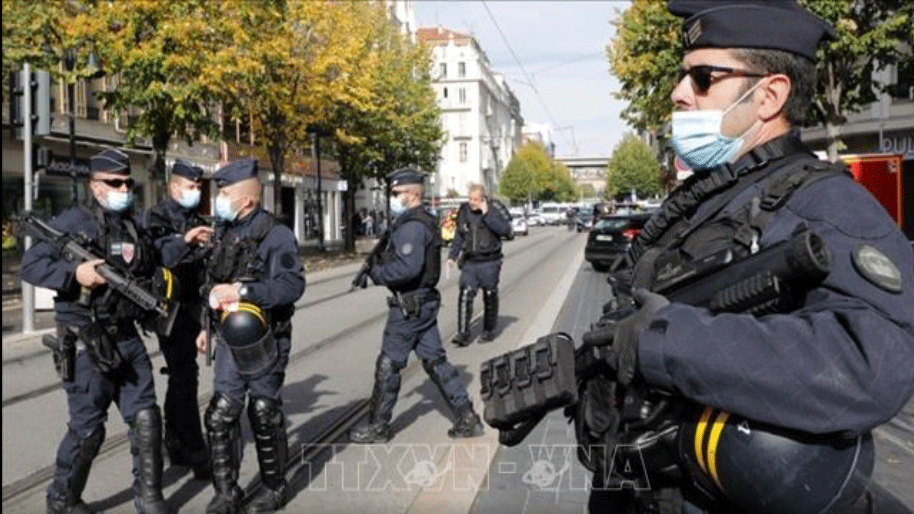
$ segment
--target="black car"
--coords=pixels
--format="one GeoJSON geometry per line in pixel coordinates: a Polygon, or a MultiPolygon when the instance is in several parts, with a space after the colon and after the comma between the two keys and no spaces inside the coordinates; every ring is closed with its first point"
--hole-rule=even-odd
{"type": "Polygon", "coordinates": [[[599,217],[590,231],[585,249],[585,259],[598,271],[606,271],[618,256],[627,252],[633,239],[639,234],[641,229],[650,217],[650,213],[631,213],[605,216],[599,217]]]}

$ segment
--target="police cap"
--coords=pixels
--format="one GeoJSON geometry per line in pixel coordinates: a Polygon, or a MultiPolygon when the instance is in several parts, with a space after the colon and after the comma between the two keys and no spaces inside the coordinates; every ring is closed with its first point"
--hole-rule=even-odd
{"type": "Polygon", "coordinates": [[[200,182],[203,172],[202,168],[182,159],[177,159],[174,163],[172,169],[172,173],[183,177],[195,182],[200,182]]]}
{"type": "Polygon", "coordinates": [[[391,188],[403,185],[422,185],[424,182],[424,174],[413,168],[403,168],[393,172],[389,176],[389,180],[391,188]]]}
{"type": "Polygon", "coordinates": [[[685,19],[682,26],[684,46],[687,51],[699,48],[751,48],[781,50],[797,54],[814,61],[816,57],[816,49],[820,41],[835,38],[836,34],[832,26],[803,8],[794,0],[671,0],[668,5],[669,12],[685,19]]]}
{"type": "Polygon", "coordinates": [[[258,161],[252,158],[244,158],[230,162],[216,171],[213,177],[216,183],[217,187],[221,188],[247,179],[258,177],[258,161]]]}
{"type": "Polygon", "coordinates": [[[111,149],[106,149],[90,158],[90,168],[91,172],[103,172],[121,175],[125,176],[129,176],[131,172],[130,164],[128,156],[119,150],[111,149]]]}

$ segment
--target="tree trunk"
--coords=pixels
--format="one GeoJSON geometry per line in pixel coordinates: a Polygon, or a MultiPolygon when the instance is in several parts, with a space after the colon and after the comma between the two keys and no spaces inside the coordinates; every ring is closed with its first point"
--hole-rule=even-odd
{"type": "Polygon", "coordinates": [[[282,172],[284,165],[284,153],[279,144],[271,144],[269,147],[269,153],[273,170],[273,198],[274,196],[273,212],[278,218],[283,219],[283,214],[281,211],[281,190],[282,186],[281,182],[282,172]]]}
{"type": "Polygon", "coordinates": [[[826,132],[827,150],[828,160],[835,163],[838,159],[838,149],[840,142],[840,126],[830,120],[825,123],[826,132]]]}

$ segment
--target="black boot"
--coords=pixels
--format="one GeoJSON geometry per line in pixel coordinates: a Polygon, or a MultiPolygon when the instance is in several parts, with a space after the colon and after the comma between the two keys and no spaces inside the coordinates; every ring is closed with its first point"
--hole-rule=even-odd
{"type": "Polygon", "coordinates": [[[212,467],[212,480],[216,496],[208,503],[206,514],[237,514],[244,494],[237,484],[241,453],[240,425],[239,420],[243,405],[216,392],[205,413],[205,422],[209,444],[212,467]]]}
{"type": "Polygon", "coordinates": [[[139,411],[134,419],[130,429],[131,448],[134,459],[134,503],[139,514],[170,514],[171,510],[165,501],[162,494],[162,473],[163,467],[162,450],[162,420],[158,405],[139,411]]]}
{"type": "Polygon", "coordinates": [[[453,438],[458,437],[473,437],[483,434],[483,429],[479,417],[475,415],[464,384],[460,378],[456,369],[447,360],[445,356],[434,360],[422,360],[423,367],[444,398],[457,420],[452,428],[448,430],[448,435],[453,438]]]}
{"type": "Polygon", "coordinates": [[[380,443],[386,443],[392,438],[389,424],[392,416],[392,411],[397,399],[401,381],[400,370],[402,366],[381,353],[376,362],[376,372],[374,388],[370,401],[369,424],[356,427],[350,430],[349,435],[350,441],[361,444],[380,443]]]}
{"type": "Polygon", "coordinates": [[[494,332],[497,326],[499,302],[497,289],[483,289],[483,301],[484,307],[482,340],[488,342],[494,340],[494,332]]]}
{"type": "Polygon", "coordinates": [[[279,402],[271,399],[258,397],[250,399],[248,414],[254,436],[263,487],[246,506],[246,514],[271,513],[282,508],[286,502],[286,482],[285,475],[288,457],[287,435],[284,425],[284,418],[279,402]]]}
{"type": "MultiPolygon", "coordinates": [[[[97,455],[105,436],[104,425],[100,425],[87,437],[82,439],[72,432],[67,433],[67,437],[74,437],[78,439],[77,445],[78,449],[75,460],[70,463],[68,478],[61,483],[55,476],[55,481],[49,489],[47,500],[47,514],[96,514],[82,501],[81,496],[86,484],[93,460],[97,455]]],[[[61,467],[64,463],[58,462],[56,466],[61,467]]]]}
{"type": "Polygon", "coordinates": [[[471,323],[473,306],[473,302],[476,290],[468,288],[461,288],[459,293],[458,302],[458,334],[452,339],[453,344],[463,347],[469,345],[471,341],[471,323]]]}

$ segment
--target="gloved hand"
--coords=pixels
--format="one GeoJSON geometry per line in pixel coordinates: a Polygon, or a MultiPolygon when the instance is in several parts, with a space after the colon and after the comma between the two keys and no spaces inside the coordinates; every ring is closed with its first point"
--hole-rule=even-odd
{"type": "Polygon", "coordinates": [[[660,309],[670,303],[665,297],[642,288],[634,289],[632,296],[638,309],[635,313],[619,321],[616,326],[611,349],[607,360],[610,367],[616,371],[619,382],[626,386],[630,384],[635,374],[637,363],[637,351],[639,336],[654,318],[654,314],[660,309]]]}

